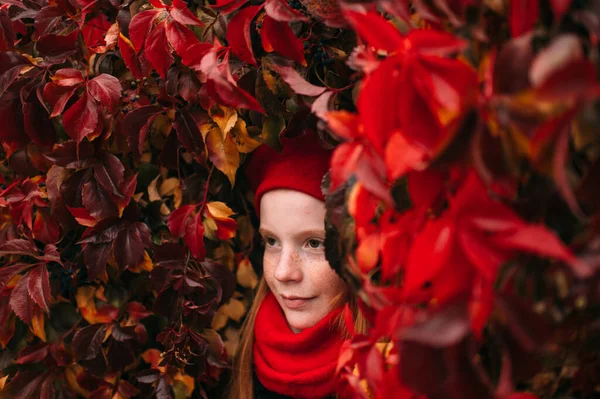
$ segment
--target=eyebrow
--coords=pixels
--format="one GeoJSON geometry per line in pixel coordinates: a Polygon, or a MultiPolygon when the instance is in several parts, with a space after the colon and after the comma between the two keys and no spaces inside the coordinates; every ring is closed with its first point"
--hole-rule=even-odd
{"type": "MultiPolygon", "coordinates": [[[[309,229],[307,230],[302,230],[295,234],[296,238],[297,237],[316,236],[317,237],[325,239],[325,230],[323,229],[309,229]]],[[[265,236],[266,235],[277,235],[273,233],[273,232],[266,228],[260,227],[258,231],[261,235],[265,236]]]]}

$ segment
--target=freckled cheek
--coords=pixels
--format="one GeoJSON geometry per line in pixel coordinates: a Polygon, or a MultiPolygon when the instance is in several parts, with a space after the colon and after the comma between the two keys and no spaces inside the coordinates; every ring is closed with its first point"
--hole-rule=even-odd
{"type": "Polygon", "coordinates": [[[268,286],[272,289],[272,281],[274,280],[274,276],[277,265],[277,258],[270,254],[266,253],[263,257],[263,270],[264,276],[268,286]]]}
{"type": "Polygon", "coordinates": [[[309,270],[311,282],[318,290],[321,294],[329,297],[333,297],[342,291],[344,286],[343,280],[337,275],[326,260],[321,260],[319,261],[308,262],[307,266],[307,270],[309,270]]]}

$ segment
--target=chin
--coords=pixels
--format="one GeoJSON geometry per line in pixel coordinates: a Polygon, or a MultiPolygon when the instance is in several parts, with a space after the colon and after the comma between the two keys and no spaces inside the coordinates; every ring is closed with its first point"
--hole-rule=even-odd
{"type": "Polygon", "coordinates": [[[311,313],[292,311],[285,312],[286,319],[288,323],[292,329],[301,330],[312,327],[318,323],[325,315],[319,315],[311,313]]]}

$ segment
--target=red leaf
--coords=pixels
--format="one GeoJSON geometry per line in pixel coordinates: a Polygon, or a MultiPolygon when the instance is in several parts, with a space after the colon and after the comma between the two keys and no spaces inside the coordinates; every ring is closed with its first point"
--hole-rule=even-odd
{"type": "Polygon", "coordinates": [[[202,221],[202,217],[201,213],[197,213],[186,226],[186,230],[184,238],[184,242],[188,247],[192,255],[198,260],[203,260],[206,254],[203,236],[204,236],[204,227],[202,221]]]}
{"type": "Polygon", "coordinates": [[[98,221],[93,217],[90,214],[86,208],[82,207],[71,207],[67,205],[67,208],[71,214],[80,225],[90,227],[96,225],[98,221]]]}
{"type": "Polygon", "coordinates": [[[64,69],[60,69],[50,78],[54,83],[59,86],[72,86],[80,84],[84,82],[84,78],[80,71],[72,68],[68,68],[64,69]]]}
{"type": "Polygon", "coordinates": [[[570,117],[567,123],[567,126],[563,127],[562,132],[560,132],[556,144],[553,161],[553,174],[557,188],[572,212],[579,218],[584,219],[585,215],[581,209],[568,179],[567,172],[567,164],[569,152],[569,145],[570,131],[569,127],[570,121],[570,117]]]}
{"type": "Polygon", "coordinates": [[[304,49],[302,41],[296,37],[293,31],[287,23],[277,21],[267,15],[263,20],[263,24],[261,30],[261,36],[263,47],[267,52],[275,51],[284,56],[299,63],[304,66],[307,65],[304,54],[304,49]]]}
{"type": "Polygon", "coordinates": [[[294,9],[284,0],[266,0],[264,5],[266,14],[278,21],[285,22],[299,21],[308,22],[310,19],[303,14],[294,9]]]}
{"type": "Polygon", "coordinates": [[[554,73],[572,62],[581,60],[584,56],[581,42],[577,35],[573,34],[563,34],[554,38],[550,44],[539,52],[533,61],[529,70],[529,79],[533,87],[538,87],[554,73]]]}
{"type": "Polygon", "coordinates": [[[305,80],[293,67],[289,66],[273,64],[271,66],[292,89],[295,93],[303,95],[312,96],[318,96],[322,94],[326,89],[325,87],[317,86],[310,83],[305,80]]]}
{"type": "Polygon", "coordinates": [[[538,256],[555,258],[569,264],[575,273],[580,277],[588,277],[592,272],[591,267],[575,257],[572,253],[560,239],[543,225],[538,225],[530,224],[522,227],[511,234],[493,238],[494,243],[506,248],[529,252],[538,256]]]}
{"type": "Polygon", "coordinates": [[[377,49],[383,49],[390,53],[394,52],[399,49],[403,48],[405,43],[404,39],[398,30],[388,21],[376,12],[359,13],[354,11],[346,10],[344,14],[352,26],[357,32],[360,37],[369,45],[377,49]]]}
{"type": "Polygon", "coordinates": [[[139,320],[154,314],[150,311],[139,302],[133,301],[127,304],[125,308],[130,317],[136,320],[139,320]]]}
{"type": "Polygon", "coordinates": [[[511,1],[510,8],[509,23],[512,37],[518,37],[525,33],[529,32],[537,21],[539,16],[539,0],[529,0],[527,1],[511,1]]]}
{"type": "Polygon", "coordinates": [[[87,89],[90,95],[95,98],[98,102],[107,107],[110,111],[114,111],[120,102],[122,88],[118,79],[113,76],[104,73],[97,76],[87,83],[87,89]]]}
{"type": "Polygon", "coordinates": [[[25,323],[29,325],[31,324],[31,319],[33,315],[33,308],[34,304],[29,295],[28,292],[29,275],[27,273],[16,285],[12,291],[9,303],[11,308],[17,316],[25,323]]]}
{"type": "Polygon", "coordinates": [[[72,341],[72,346],[76,359],[79,360],[91,359],[95,358],[99,351],[105,334],[106,324],[97,323],[97,324],[90,325],[77,330],[72,341]]]}
{"type": "Polygon", "coordinates": [[[569,10],[570,6],[571,6],[572,0],[550,0],[550,3],[554,13],[556,22],[560,22],[560,21],[565,13],[569,10]]]}
{"type": "Polygon", "coordinates": [[[251,23],[262,6],[250,6],[241,10],[232,17],[227,26],[226,38],[233,53],[240,59],[253,65],[257,65],[252,49],[251,36],[251,23]]]}
{"type": "Polygon", "coordinates": [[[455,243],[455,228],[447,218],[443,217],[434,221],[430,221],[421,232],[417,235],[412,243],[407,259],[404,284],[404,290],[408,293],[418,292],[423,286],[423,284],[433,279],[448,262],[451,258],[455,243]]]}
{"type": "Polygon", "coordinates": [[[408,143],[401,133],[396,133],[391,136],[386,145],[385,152],[385,160],[388,178],[393,181],[403,176],[410,171],[415,170],[423,170],[426,166],[429,158],[425,151],[420,147],[408,143]]]}
{"type": "Polygon", "coordinates": [[[213,9],[225,14],[231,13],[247,3],[247,0],[215,0],[215,4],[210,6],[213,9]]]}
{"type": "MultiPolygon", "coordinates": [[[[184,65],[192,65],[199,60],[197,50],[200,43],[198,39],[190,29],[180,23],[175,21],[167,24],[166,31],[166,36],[168,41],[175,51],[181,58],[184,65]]],[[[209,45],[203,43],[204,46],[209,45]]]]}
{"type": "Polygon", "coordinates": [[[49,81],[44,88],[43,93],[43,97],[45,101],[49,103],[52,108],[53,109],[49,110],[51,118],[62,114],[67,103],[77,89],[77,85],[71,86],[66,86],[66,87],[57,85],[49,81]]]}
{"type": "Polygon", "coordinates": [[[208,80],[206,85],[209,95],[222,105],[252,109],[258,112],[265,114],[264,110],[255,98],[245,91],[239,88],[231,73],[228,63],[225,59],[221,64],[217,64],[217,60],[216,49],[213,49],[203,57],[200,68],[208,76],[208,80]]]}
{"type": "Polygon", "coordinates": [[[97,104],[91,96],[86,91],[80,99],[63,114],[63,123],[66,133],[79,144],[84,138],[95,131],[98,121],[98,109],[97,104]]]}
{"type": "MultiPolygon", "coordinates": [[[[147,36],[151,29],[154,21],[163,11],[156,9],[142,11],[135,15],[131,20],[129,27],[129,36],[136,51],[139,53],[142,49],[147,36]]],[[[122,49],[121,44],[119,47],[122,49]]]]}
{"type": "Polygon", "coordinates": [[[10,255],[14,254],[15,255],[36,256],[38,252],[33,242],[23,239],[15,239],[4,242],[0,246],[0,256],[10,255]]]}
{"type": "Polygon", "coordinates": [[[172,235],[176,237],[183,237],[186,231],[187,221],[189,217],[195,209],[197,205],[185,205],[173,211],[169,216],[167,224],[172,235]]]}
{"type": "Polygon", "coordinates": [[[2,290],[14,276],[29,267],[31,265],[27,264],[18,263],[10,266],[3,266],[0,270],[0,290],[2,290]]]}
{"type": "Polygon", "coordinates": [[[50,216],[48,212],[37,209],[32,232],[34,238],[46,244],[52,244],[57,242],[60,238],[60,231],[59,227],[57,223],[52,216],[50,216]]]}
{"type": "Polygon", "coordinates": [[[463,301],[450,304],[443,308],[439,309],[425,321],[400,330],[397,334],[400,339],[419,343],[437,348],[443,348],[450,347],[462,341],[470,331],[469,317],[468,310],[465,303],[463,301]]]}
{"type": "Polygon", "coordinates": [[[124,62],[129,71],[131,71],[133,77],[138,78],[142,78],[143,74],[136,53],[135,49],[131,41],[127,38],[120,32],[118,40],[118,46],[120,51],[124,62]]]}
{"type": "Polygon", "coordinates": [[[186,25],[202,26],[204,25],[187,7],[186,3],[181,0],[173,0],[173,6],[170,10],[170,14],[173,19],[181,24],[186,25]]]}
{"type": "Polygon", "coordinates": [[[446,32],[426,29],[416,29],[411,31],[410,31],[406,39],[410,44],[410,51],[413,51],[422,55],[428,55],[447,56],[460,51],[467,47],[467,42],[458,38],[452,34],[446,32]]]}
{"type": "Polygon", "coordinates": [[[147,59],[154,68],[161,76],[162,78],[166,78],[167,72],[170,66],[175,61],[172,55],[167,40],[165,23],[162,23],[157,26],[148,34],[146,39],[144,53],[147,59]]]}

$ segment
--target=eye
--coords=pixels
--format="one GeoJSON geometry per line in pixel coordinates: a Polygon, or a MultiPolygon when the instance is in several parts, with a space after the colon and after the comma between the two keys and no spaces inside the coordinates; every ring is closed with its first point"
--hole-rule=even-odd
{"type": "Polygon", "coordinates": [[[271,247],[277,245],[277,241],[275,238],[267,236],[268,237],[263,237],[263,241],[267,247],[271,247]]]}
{"type": "Polygon", "coordinates": [[[322,240],[316,239],[312,238],[314,239],[311,239],[307,240],[306,244],[309,248],[314,249],[320,249],[318,250],[324,249],[324,243],[322,240]]]}

